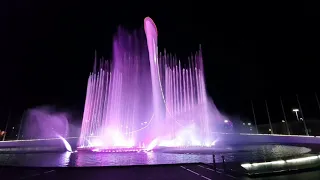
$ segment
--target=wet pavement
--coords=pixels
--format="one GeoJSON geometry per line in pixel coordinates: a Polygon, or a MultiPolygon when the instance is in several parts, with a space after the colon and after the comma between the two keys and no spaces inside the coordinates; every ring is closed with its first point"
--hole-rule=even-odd
{"type": "Polygon", "coordinates": [[[151,180],[181,180],[179,179],[188,180],[225,180],[232,180],[237,178],[230,175],[225,174],[221,172],[215,172],[210,168],[203,164],[180,164],[176,165],[166,165],[144,166],[110,167],[104,167],[70,168],[3,168],[0,177],[7,177],[11,179],[42,180],[44,179],[49,180],[60,180],[65,179],[72,180],[86,180],[90,179],[97,180],[104,180],[108,179],[121,180],[142,180],[146,179],[151,180]]]}
{"type": "Polygon", "coordinates": [[[90,179],[97,180],[109,180],[107,179],[116,180],[232,180],[236,179],[249,180],[266,180],[264,179],[273,180],[293,180],[297,179],[318,180],[320,179],[320,170],[317,170],[305,172],[293,172],[285,174],[270,175],[266,176],[251,178],[244,175],[237,175],[223,172],[221,169],[213,170],[212,166],[201,163],[197,163],[195,164],[186,164],[164,165],[140,166],[131,166],[109,167],[71,167],[49,168],[13,167],[0,167],[0,178],[4,177],[11,180],[21,179],[30,180],[44,180],[42,179],[51,180],[86,180],[90,179]]]}

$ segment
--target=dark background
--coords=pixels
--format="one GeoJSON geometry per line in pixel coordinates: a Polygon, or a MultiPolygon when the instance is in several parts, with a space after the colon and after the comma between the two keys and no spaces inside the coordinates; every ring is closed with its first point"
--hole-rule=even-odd
{"type": "Polygon", "coordinates": [[[159,49],[177,53],[182,58],[186,58],[191,52],[195,52],[201,43],[203,50],[207,89],[219,110],[231,116],[251,120],[252,116],[250,100],[254,101],[259,124],[267,122],[264,100],[268,100],[272,121],[278,121],[282,120],[279,99],[279,95],[283,97],[285,108],[289,118],[294,119],[291,109],[298,106],[294,94],[299,93],[301,101],[306,118],[320,118],[319,112],[314,93],[318,91],[319,67],[319,12],[315,5],[311,4],[255,4],[241,2],[233,3],[219,3],[211,1],[151,1],[147,2],[107,1],[98,2],[90,1],[84,3],[80,1],[34,1],[19,0],[15,1],[2,1],[0,7],[1,22],[0,27],[1,59],[0,70],[1,83],[0,104],[0,129],[4,129],[9,111],[13,112],[11,118],[13,124],[19,121],[24,110],[42,105],[53,105],[75,114],[74,123],[80,123],[84,104],[87,79],[93,66],[94,50],[101,56],[110,57],[111,53],[112,37],[119,25],[132,29],[142,28],[144,17],[151,16],[157,25],[159,34],[159,49]]]}

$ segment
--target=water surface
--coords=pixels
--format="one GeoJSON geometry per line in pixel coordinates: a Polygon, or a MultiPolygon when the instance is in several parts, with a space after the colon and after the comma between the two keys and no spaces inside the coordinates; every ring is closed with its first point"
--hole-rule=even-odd
{"type": "MultiPolygon", "coordinates": [[[[14,153],[6,154],[0,154],[0,165],[21,166],[46,167],[61,167],[72,166],[76,167],[85,166],[114,166],[137,165],[167,164],[184,163],[195,163],[199,162],[208,163],[212,162],[212,154],[207,152],[202,153],[198,151],[194,154],[190,154],[190,152],[182,152],[176,151],[174,152],[145,152],[135,153],[137,152],[129,153],[103,153],[83,152],[69,153],[71,152],[57,153],[31,153],[25,154],[21,153],[13,154],[14,153]]],[[[262,161],[270,159],[277,159],[295,156],[310,152],[309,148],[293,146],[275,145],[266,145],[258,146],[245,146],[233,148],[236,152],[225,152],[216,154],[216,161],[221,163],[221,155],[225,156],[227,162],[249,162],[262,161]]]]}

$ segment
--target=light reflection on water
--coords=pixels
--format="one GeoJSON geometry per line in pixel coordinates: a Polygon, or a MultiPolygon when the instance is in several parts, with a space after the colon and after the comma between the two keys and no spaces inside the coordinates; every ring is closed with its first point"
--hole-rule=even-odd
{"type": "MultiPolygon", "coordinates": [[[[202,154],[186,154],[175,152],[177,153],[160,153],[146,152],[134,153],[136,152],[128,153],[102,153],[80,152],[74,153],[66,152],[64,153],[41,153],[19,154],[0,154],[0,165],[21,166],[39,166],[43,167],[70,166],[108,166],[135,165],[158,164],[190,163],[200,162],[207,163],[212,163],[212,156],[210,153],[202,154]]],[[[302,147],[275,145],[265,145],[261,146],[242,146],[241,151],[217,154],[216,162],[221,162],[221,155],[225,156],[227,162],[234,161],[251,161],[264,160],[284,157],[295,156],[299,154],[308,153],[310,149],[302,147]]]]}
{"type": "Polygon", "coordinates": [[[74,154],[73,161],[76,161],[75,165],[70,163],[70,166],[100,166],[123,165],[136,165],[159,164],[166,164],[183,163],[204,162],[208,162],[208,163],[212,161],[212,155],[203,155],[181,154],[158,153],[148,152],[143,152],[137,153],[133,152],[131,153],[80,153],[74,154]]]}

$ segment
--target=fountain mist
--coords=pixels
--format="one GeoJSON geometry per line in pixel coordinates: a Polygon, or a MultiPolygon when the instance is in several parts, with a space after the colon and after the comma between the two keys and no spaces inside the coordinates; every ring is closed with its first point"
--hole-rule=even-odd
{"type": "Polygon", "coordinates": [[[58,112],[53,108],[48,106],[40,107],[28,110],[26,113],[24,123],[23,139],[42,139],[57,138],[57,135],[61,135],[63,137],[67,137],[68,135],[69,130],[68,117],[66,113],[62,112],[58,112]]]}

